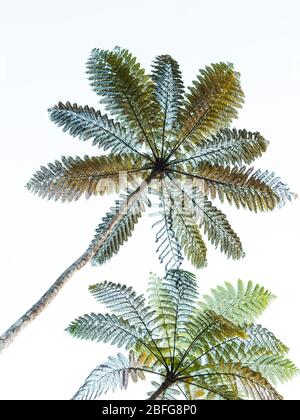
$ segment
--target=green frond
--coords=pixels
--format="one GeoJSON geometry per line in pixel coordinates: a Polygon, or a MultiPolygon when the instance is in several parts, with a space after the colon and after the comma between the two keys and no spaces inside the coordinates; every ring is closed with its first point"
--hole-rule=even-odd
{"type": "Polygon", "coordinates": [[[251,338],[249,337],[244,340],[240,339],[231,339],[217,345],[208,350],[201,355],[199,351],[199,356],[196,361],[192,364],[189,371],[194,374],[197,372],[201,373],[202,370],[205,369],[205,365],[213,367],[221,364],[222,365],[234,363],[239,363],[244,366],[261,373],[268,380],[275,384],[279,381],[284,382],[291,379],[298,374],[298,370],[295,365],[276,350],[271,350],[268,346],[264,347],[263,345],[257,346],[250,343],[251,338]]]}
{"type": "Polygon", "coordinates": [[[181,370],[186,371],[191,365],[195,370],[197,360],[201,358],[203,354],[207,354],[212,347],[217,346],[221,343],[228,340],[237,338],[241,339],[245,339],[247,335],[244,329],[218,314],[212,311],[208,311],[202,312],[195,309],[194,313],[190,316],[189,320],[185,322],[186,334],[181,333],[180,342],[184,347],[183,355],[180,357],[181,361],[177,369],[181,366],[181,370]]]}
{"type": "Polygon", "coordinates": [[[260,133],[243,130],[231,129],[227,128],[221,130],[214,135],[208,138],[203,140],[191,154],[190,156],[181,158],[181,162],[189,162],[193,165],[197,165],[201,163],[207,163],[211,165],[238,165],[249,164],[259,157],[267,150],[268,142],[260,133]]]}
{"type": "Polygon", "coordinates": [[[43,198],[66,201],[78,200],[84,194],[87,199],[92,195],[102,195],[116,192],[127,187],[129,183],[137,182],[145,172],[143,172],[142,166],[142,160],[132,155],[125,155],[121,156],[115,155],[106,155],[108,156],[91,157],[85,156],[83,159],[79,157],[74,158],[70,157],[63,157],[61,162],[57,161],[48,164],[48,167],[41,167],[40,171],[36,172],[28,183],[26,188],[43,198]]]}
{"type": "Polygon", "coordinates": [[[185,100],[181,120],[181,133],[178,138],[179,142],[186,150],[190,151],[204,139],[211,135],[216,134],[219,129],[228,127],[232,120],[237,117],[237,109],[241,108],[244,101],[244,96],[240,84],[240,77],[239,73],[235,72],[232,64],[222,63],[216,63],[200,71],[199,75],[190,88],[185,100]]]}
{"type": "Polygon", "coordinates": [[[175,314],[175,310],[172,304],[172,300],[170,298],[169,291],[167,290],[162,282],[162,279],[157,276],[152,272],[149,279],[148,294],[148,302],[150,306],[155,312],[155,313],[151,322],[151,330],[153,337],[159,337],[162,330],[165,339],[169,348],[169,353],[171,353],[171,337],[170,330],[174,328],[175,314]]]}
{"type": "Polygon", "coordinates": [[[224,385],[235,387],[239,390],[239,393],[245,394],[247,399],[256,400],[281,400],[283,399],[274,388],[260,373],[242,365],[239,363],[229,363],[218,366],[214,369],[208,366],[209,373],[203,373],[197,377],[197,381],[199,384],[203,383],[207,386],[224,385]]]}
{"type": "Polygon", "coordinates": [[[246,284],[239,280],[236,287],[229,283],[225,283],[224,286],[219,286],[211,290],[211,295],[207,295],[203,296],[203,302],[200,303],[202,310],[211,310],[221,315],[227,319],[240,325],[251,323],[259,317],[267,308],[274,299],[274,295],[263,287],[259,285],[255,285],[250,281],[246,284]]]}
{"type": "Polygon", "coordinates": [[[248,339],[247,337],[246,344],[250,347],[256,347],[261,348],[267,353],[271,353],[276,354],[283,355],[287,354],[289,350],[288,347],[283,344],[280,340],[276,338],[274,334],[267,329],[259,325],[250,325],[246,328],[248,339]]]}
{"type": "Polygon", "coordinates": [[[285,382],[292,379],[299,374],[299,371],[293,362],[287,359],[282,356],[274,354],[276,355],[264,355],[251,361],[246,364],[254,370],[258,371],[275,385],[279,382],[285,382]]]}
{"type": "Polygon", "coordinates": [[[204,164],[193,170],[191,177],[195,176],[203,181],[203,188],[206,195],[209,193],[213,199],[217,197],[223,202],[225,197],[230,204],[235,204],[237,208],[243,207],[255,212],[260,211],[269,211],[273,209],[282,202],[292,198],[291,194],[284,184],[272,173],[268,171],[263,172],[259,170],[256,171],[252,168],[224,167],[204,164]]]}
{"type": "Polygon", "coordinates": [[[142,330],[134,326],[130,325],[128,321],[114,315],[104,314],[106,315],[91,313],[92,314],[82,316],[72,322],[66,330],[74,337],[87,340],[100,342],[109,343],[118,347],[124,347],[128,350],[132,349],[134,345],[139,342],[143,342],[143,338],[144,338],[142,330]]]}
{"type": "Polygon", "coordinates": [[[127,390],[129,379],[131,379],[135,382],[139,379],[144,379],[144,375],[143,372],[138,370],[136,366],[132,364],[130,358],[126,358],[122,354],[118,354],[117,357],[110,356],[107,362],[96,367],[86,379],[84,383],[74,395],[73,400],[88,400],[95,399],[109,391],[114,391],[118,387],[121,389],[127,390]]]}
{"type": "Polygon", "coordinates": [[[181,245],[178,240],[175,233],[174,212],[173,208],[170,204],[163,191],[159,194],[160,206],[160,211],[155,214],[160,218],[152,226],[152,228],[156,227],[159,229],[156,234],[156,242],[158,245],[156,251],[159,257],[159,261],[162,263],[166,260],[165,267],[166,272],[171,269],[177,269],[181,266],[183,259],[181,249],[181,245]]]}
{"type": "Polygon", "coordinates": [[[145,72],[137,61],[128,50],[117,48],[111,51],[93,49],[87,64],[87,71],[91,84],[92,89],[102,98],[100,102],[104,104],[107,111],[128,129],[133,131],[137,136],[140,142],[144,142],[155,152],[156,146],[153,131],[156,125],[157,116],[160,114],[160,108],[154,93],[154,84],[150,76],[146,75],[145,72]]]}
{"type": "Polygon", "coordinates": [[[181,246],[187,258],[195,268],[201,268],[207,265],[206,261],[207,249],[202,237],[200,230],[197,224],[193,220],[190,216],[190,211],[185,212],[184,209],[176,209],[174,213],[175,213],[175,224],[176,228],[175,232],[181,244],[181,246]]]}
{"type": "Polygon", "coordinates": [[[130,193],[129,191],[128,195],[121,195],[119,200],[117,200],[115,205],[106,215],[96,230],[95,236],[92,243],[96,242],[97,243],[99,239],[105,236],[106,238],[100,250],[96,253],[92,259],[92,263],[95,265],[100,265],[108,261],[113,255],[117,254],[120,248],[131,236],[135,227],[145,210],[145,204],[149,205],[149,201],[147,201],[145,196],[141,196],[134,201],[129,207],[127,204],[130,193]],[[116,224],[114,221],[115,215],[120,213],[121,216],[116,224]]]}
{"type": "Polygon", "coordinates": [[[178,122],[182,104],[184,91],[184,87],[181,74],[178,63],[174,59],[168,55],[160,55],[154,60],[153,67],[152,78],[155,84],[155,94],[161,109],[163,119],[162,124],[162,131],[161,138],[162,146],[161,155],[164,156],[164,146],[168,147],[168,139],[166,139],[176,127],[178,129],[178,122]]]}
{"type": "Polygon", "coordinates": [[[95,111],[94,108],[87,106],[79,106],[75,103],[72,105],[69,101],[65,104],[59,101],[59,104],[48,110],[49,114],[51,120],[60,127],[63,127],[63,131],[68,132],[74,137],[78,137],[82,141],[92,140],[92,144],[104,150],[109,150],[113,153],[123,154],[137,151],[140,147],[139,141],[131,130],[127,130],[118,123],[115,122],[106,115],[102,115],[100,111],[95,111]]]}
{"type": "Polygon", "coordinates": [[[104,305],[114,313],[120,316],[125,320],[129,322],[129,324],[141,329],[145,332],[147,324],[152,319],[154,312],[150,307],[146,305],[144,295],[139,295],[130,287],[123,285],[105,281],[105,282],[90,286],[89,289],[92,294],[97,301],[104,305]]]}
{"type": "Polygon", "coordinates": [[[203,226],[205,233],[210,241],[216,248],[219,247],[221,252],[225,253],[228,257],[235,259],[239,259],[245,256],[240,238],[238,236],[233,230],[226,217],[220,210],[213,206],[211,202],[204,195],[203,199],[202,220],[201,226],[203,226]]]}

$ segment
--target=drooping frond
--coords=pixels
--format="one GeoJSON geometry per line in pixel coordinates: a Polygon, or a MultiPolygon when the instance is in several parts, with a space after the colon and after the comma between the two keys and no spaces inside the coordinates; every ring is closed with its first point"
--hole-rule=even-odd
{"type": "Polygon", "coordinates": [[[230,204],[235,204],[238,208],[243,207],[255,212],[260,211],[267,211],[272,210],[279,204],[287,199],[291,199],[290,192],[284,187],[286,187],[274,174],[267,171],[263,172],[259,170],[255,171],[251,168],[246,168],[213,166],[206,164],[202,164],[191,171],[191,178],[200,178],[203,182],[204,194],[209,194],[213,199],[217,197],[223,202],[225,197],[230,204]]]}
{"type": "Polygon", "coordinates": [[[152,78],[155,84],[155,92],[158,103],[159,102],[161,109],[163,118],[162,125],[162,144],[161,155],[164,156],[165,145],[168,146],[166,137],[170,134],[169,132],[178,127],[178,122],[182,104],[184,89],[181,74],[178,63],[173,58],[168,55],[160,55],[154,60],[153,67],[152,78]]]}
{"type": "Polygon", "coordinates": [[[227,282],[223,286],[219,286],[211,290],[211,295],[207,295],[203,296],[203,302],[200,303],[202,309],[207,310],[211,310],[240,325],[249,324],[256,320],[266,309],[274,299],[274,295],[263,287],[259,285],[255,285],[250,280],[246,285],[240,280],[239,280],[236,287],[227,282]]]}
{"type": "Polygon", "coordinates": [[[174,210],[166,196],[163,191],[159,194],[160,206],[160,210],[157,214],[159,218],[152,226],[152,228],[157,227],[158,230],[156,234],[156,242],[158,245],[156,252],[158,253],[159,259],[162,264],[166,260],[165,267],[166,272],[171,269],[178,269],[182,263],[183,259],[181,249],[181,245],[178,240],[175,233],[174,214],[174,210]]]}
{"type": "Polygon", "coordinates": [[[100,265],[109,260],[113,255],[117,254],[120,248],[130,237],[137,223],[145,210],[145,203],[149,204],[144,196],[141,196],[134,201],[131,205],[127,205],[129,194],[127,196],[121,195],[120,200],[117,200],[115,205],[106,215],[96,230],[96,233],[93,242],[97,242],[103,235],[107,235],[105,242],[99,251],[94,256],[92,259],[92,263],[96,265],[100,265]],[[122,217],[118,219],[117,223],[114,222],[116,214],[120,213],[122,217]]]}
{"type": "Polygon", "coordinates": [[[77,338],[94,341],[108,343],[108,342],[119,347],[125,347],[126,350],[132,349],[135,344],[143,342],[143,334],[142,330],[134,326],[130,325],[128,321],[114,315],[104,314],[106,315],[92,313],[91,314],[82,316],[73,321],[66,330],[72,335],[77,338]]]}
{"type": "Polygon", "coordinates": [[[109,391],[115,391],[116,387],[126,390],[128,386],[129,379],[133,380],[133,382],[137,382],[138,379],[145,379],[144,373],[136,367],[136,363],[132,363],[132,356],[128,359],[120,353],[115,357],[109,357],[108,361],[96,367],[86,379],[84,383],[74,395],[73,400],[86,400],[95,399],[109,391]]]}
{"type": "Polygon", "coordinates": [[[232,120],[237,117],[237,109],[241,107],[244,96],[240,84],[240,77],[239,73],[235,72],[232,64],[222,63],[216,63],[200,71],[199,75],[190,88],[185,101],[181,121],[181,128],[176,149],[181,145],[188,151],[192,149],[207,137],[216,133],[220,129],[228,127],[232,120]]]}
{"type": "Polygon", "coordinates": [[[174,215],[176,228],[175,232],[181,244],[181,246],[188,260],[192,263],[194,267],[199,268],[206,266],[207,262],[206,260],[207,250],[205,243],[203,240],[200,230],[197,224],[196,224],[191,216],[190,211],[185,211],[183,207],[182,209],[178,208],[180,209],[175,209],[174,215]]]}
{"type": "Polygon", "coordinates": [[[152,149],[153,153],[157,152],[153,130],[157,124],[155,122],[160,112],[159,104],[156,100],[154,93],[154,84],[151,79],[140,66],[135,57],[125,49],[116,48],[112,51],[108,51],[96,49],[93,50],[87,63],[87,71],[93,90],[103,98],[99,101],[105,105],[107,110],[121,123],[127,128],[135,132],[138,137],[139,141],[144,142],[152,149]]]}
{"type": "Polygon", "coordinates": [[[129,324],[141,329],[145,332],[149,321],[151,321],[154,312],[145,302],[145,298],[143,295],[139,295],[130,287],[123,285],[105,281],[105,282],[88,287],[90,291],[97,301],[104,305],[113,312],[129,322],[129,324]]]}
{"type": "Polygon", "coordinates": [[[76,103],[72,105],[69,101],[65,104],[59,102],[57,105],[49,109],[49,116],[52,121],[59,126],[63,127],[63,131],[68,132],[74,137],[79,137],[80,140],[86,141],[91,139],[93,145],[97,146],[106,150],[110,149],[111,152],[120,154],[137,152],[140,147],[138,140],[132,131],[124,128],[120,124],[115,122],[106,115],[102,115],[100,111],[95,111],[94,108],[87,106],[78,106],[76,103]]]}
{"type": "Polygon", "coordinates": [[[41,167],[40,171],[36,172],[32,178],[27,184],[27,188],[34,193],[44,198],[66,201],[78,200],[84,194],[87,199],[92,195],[101,195],[107,193],[113,193],[128,187],[128,183],[137,182],[146,172],[141,168],[142,163],[141,159],[131,155],[126,155],[120,156],[111,154],[106,156],[92,157],[85,156],[83,159],[78,157],[74,158],[70,157],[63,157],[61,162],[57,161],[53,163],[48,164],[48,167],[41,167]]]}
{"type": "Polygon", "coordinates": [[[228,257],[235,259],[239,259],[244,257],[245,253],[244,253],[241,241],[237,234],[234,232],[225,215],[218,209],[204,196],[203,201],[203,207],[202,212],[203,212],[201,225],[203,226],[205,233],[210,241],[216,248],[219,247],[221,252],[225,253],[228,257]]]}
{"type": "Polygon", "coordinates": [[[182,157],[181,162],[191,162],[192,164],[207,163],[213,165],[236,165],[249,164],[259,157],[267,150],[268,142],[260,133],[243,130],[231,129],[227,128],[221,130],[211,137],[203,140],[191,154],[187,157],[182,157]]]}
{"type": "Polygon", "coordinates": [[[200,268],[206,266],[206,261],[207,249],[202,237],[199,227],[196,222],[195,217],[195,209],[182,200],[182,191],[176,191],[169,188],[167,181],[163,185],[164,195],[168,198],[169,207],[172,208],[174,231],[184,253],[188,259],[196,268],[200,268]]]}
{"type": "Polygon", "coordinates": [[[258,400],[281,400],[283,399],[273,387],[260,373],[242,365],[239,363],[227,363],[229,364],[220,365],[215,368],[208,366],[206,367],[210,372],[197,375],[192,379],[197,383],[202,384],[205,386],[227,385],[225,386],[237,387],[240,393],[244,393],[247,399],[258,400]]]}

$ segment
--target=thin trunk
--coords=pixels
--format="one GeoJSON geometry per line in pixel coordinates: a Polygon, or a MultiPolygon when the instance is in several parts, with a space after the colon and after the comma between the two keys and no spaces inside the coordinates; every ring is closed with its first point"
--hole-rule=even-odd
{"type": "MultiPolygon", "coordinates": [[[[4,350],[28,324],[32,322],[51,302],[66,283],[75,273],[85,266],[100,249],[103,245],[108,237],[115,227],[123,217],[123,212],[120,210],[111,221],[110,225],[104,234],[98,241],[94,241],[81,256],[66,269],[40,299],[22,316],[0,336],[0,352],[4,350]]],[[[130,207],[143,193],[155,175],[153,172],[143,182],[128,198],[126,206],[130,207]]]]}
{"type": "Polygon", "coordinates": [[[160,386],[148,399],[149,400],[157,400],[161,395],[162,394],[169,388],[172,383],[171,381],[166,378],[165,380],[160,386]]]}

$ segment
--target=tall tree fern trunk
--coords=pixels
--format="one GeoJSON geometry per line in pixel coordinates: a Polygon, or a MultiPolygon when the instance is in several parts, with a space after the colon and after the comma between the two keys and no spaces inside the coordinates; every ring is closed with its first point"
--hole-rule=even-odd
{"type": "Polygon", "coordinates": [[[63,272],[53,284],[37,302],[0,336],[0,352],[6,348],[26,326],[30,323],[48,306],[71,277],[88,263],[92,258],[102,247],[112,231],[121,220],[126,209],[126,207],[130,207],[143,193],[154,177],[154,172],[152,172],[134,192],[129,195],[122,212],[122,207],[120,210],[114,217],[105,232],[96,240],[94,240],[84,253],[63,272]]]}
{"type": "Polygon", "coordinates": [[[169,388],[172,383],[169,379],[166,378],[165,380],[160,386],[149,398],[149,400],[157,400],[161,395],[165,393],[165,391],[169,388]]]}

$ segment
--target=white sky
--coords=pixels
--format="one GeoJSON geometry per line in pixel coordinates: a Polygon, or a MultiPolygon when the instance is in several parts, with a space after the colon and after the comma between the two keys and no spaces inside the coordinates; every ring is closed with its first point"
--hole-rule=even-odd
{"type": "MultiPolygon", "coordinates": [[[[163,53],[169,53],[180,62],[185,83],[190,83],[201,66],[222,60],[233,62],[242,75],[242,85],[246,94],[246,103],[236,126],[254,131],[258,130],[271,141],[268,153],[256,163],[258,167],[274,170],[288,182],[294,191],[299,192],[299,96],[300,92],[299,21],[300,4],[298,0],[226,0],[166,0],[162,1],[120,0],[72,0],[44,2],[33,0],[21,1],[11,0],[2,4],[0,17],[1,159],[1,227],[0,331],[4,330],[42,295],[57,277],[87,246],[97,225],[110,205],[112,199],[98,198],[67,204],[43,201],[28,193],[24,186],[28,179],[39,166],[65,155],[97,154],[98,150],[65,134],[48,120],[46,109],[61,100],[97,106],[97,97],[90,90],[85,74],[85,63],[92,47],[109,48],[119,45],[129,48],[149,71],[153,56],[163,53]]],[[[87,267],[74,277],[51,305],[0,357],[0,399],[69,399],[91,369],[118,350],[106,345],[76,341],[65,334],[64,329],[75,316],[101,309],[88,294],[87,286],[106,279],[133,285],[140,292],[145,292],[149,271],[164,272],[155,255],[154,233],[150,228],[151,221],[146,218],[139,224],[132,238],[108,264],[99,268],[87,267]]],[[[213,286],[226,280],[234,282],[239,278],[259,282],[273,291],[279,297],[261,321],[291,348],[290,356],[300,367],[299,308],[299,200],[281,210],[276,210],[272,214],[258,215],[223,207],[242,240],[247,253],[246,259],[234,263],[209,247],[209,267],[197,273],[201,291],[206,292],[213,286]]],[[[289,399],[300,400],[300,378],[277,388],[289,399]]],[[[130,388],[127,394],[116,392],[115,398],[144,398],[148,389],[145,383],[130,388]]]]}

